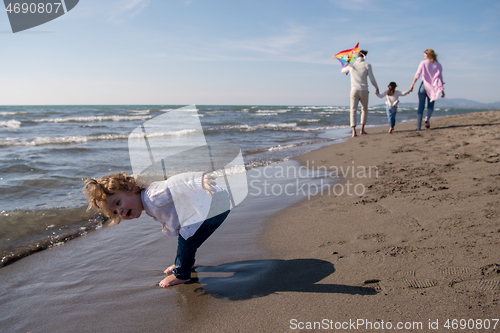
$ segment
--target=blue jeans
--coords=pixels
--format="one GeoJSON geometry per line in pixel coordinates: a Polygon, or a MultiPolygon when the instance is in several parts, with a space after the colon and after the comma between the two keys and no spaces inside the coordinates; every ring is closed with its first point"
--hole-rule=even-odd
{"type": "Polygon", "coordinates": [[[421,84],[418,92],[419,104],[417,113],[420,115],[423,115],[423,111],[425,106],[425,102],[427,101],[427,112],[426,119],[430,119],[431,116],[434,108],[434,103],[436,102],[430,102],[430,99],[427,94],[424,86],[423,81],[421,84]]]}
{"type": "Polygon", "coordinates": [[[396,106],[391,106],[387,105],[386,108],[388,118],[390,125],[391,129],[395,127],[397,108],[398,108],[396,104],[396,106]]]}
{"type": "Polygon", "coordinates": [[[186,240],[180,235],[178,237],[178,241],[177,254],[175,260],[175,268],[172,273],[179,279],[186,280],[190,279],[191,274],[191,270],[195,262],[196,251],[203,243],[224,221],[228,215],[229,211],[223,213],[208,219],[204,221],[195,234],[186,240]]]}

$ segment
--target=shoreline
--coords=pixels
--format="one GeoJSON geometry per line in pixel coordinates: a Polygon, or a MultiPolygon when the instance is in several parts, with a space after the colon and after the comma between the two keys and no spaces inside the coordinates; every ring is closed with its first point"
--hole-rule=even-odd
{"type": "MultiPolygon", "coordinates": [[[[184,330],[187,324],[191,330],[206,331],[203,314],[197,320],[178,315],[185,311],[202,314],[229,308],[233,301],[241,301],[274,293],[274,289],[247,283],[250,279],[261,283],[261,275],[272,274],[289,263],[274,259],[259,244],[258,240],[268,216],[284,210],[301,200],[299,196],[288,197],[284,196],[272,197],[264,195],[266,189],[275,185],[283,187],[292,183],[291,179],[271,177],[256,167],[247,173],[252,185],[245,204],[241,204],[232,210],[228,218],[201,248],[197,255],[196,270],[193,274],[191,283],[163,289],[157,283],[164,277],[163,270],[174,261],[178,238],[164,236],[158,222],[144,216],[134,221],[124,221],[117,226],[104,228],[96,232],[91,232],[59,246],[35,253],[0,269],[0,278],[4,281],[0,293],[0,309],[4,315],[0,320],[0,326],[17,331],[84,332],[89,331],[118,332],[136,332],[142,330],[153,332],[163,332],[165,324],[174,331],[184,330]],[[88,315],[93,317],[93,323],[85,322],[88,315]],[[259,190],[263,195],[255,195],[259,190]],[[53,313],[61,314],[54,318],[53,313]],[[130,313],[133,308],[137,313],[130,313]]],[[[268,171],[285,167],[296,169],[300,167],[299,162],[290,161],[266,167],[268,171]]],[[[305,177],[302,182],[315,181],[305,177]]]]}
{"type": "MultiPolygon", "coordinates": [[[[21,210],[7,210],[0,221],[4,227],[3,244],[1,249],[0,268],[40,250],[53,246],[58,246],[62,242],[78,237],[93,229],[102,227],[100,221],[92,221],[91,215],[86,213],[79,219],[80,211],[86,210],[86,201],[80,206],[76,205],[67,208],[63,205],[45,210],[32,210],[28,208],[21,208],[21,210]],[[85,224],[84,229],[81,223],[85,224]]],[[[307,140],[302,143],[295,143],[282,147],[278,145],[268,149],[271,154],[278,152],[277,156],[268,155],[269,159],[258,159],[246,164],[246,168],[262,167],[273,165],[295,159],[299,155],[311,150],[315,150],[325,146],[333,144],[345,137],[349,131],[349,127],[329,129],[314,139],[307,140]],[[303,147],[296,151],[297,147],[303,147]]],[[[245,157],[252,160],[253,153],[245,157]]]]}

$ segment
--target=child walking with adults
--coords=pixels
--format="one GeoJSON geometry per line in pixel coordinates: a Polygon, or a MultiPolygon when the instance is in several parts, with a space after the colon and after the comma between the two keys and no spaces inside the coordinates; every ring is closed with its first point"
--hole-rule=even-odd
{"type": "Polygon", "coordinates": [[[352,130],[352,137],[357,136],[355,126],[356,128],[357,116],[357,108],[360,101],[362,106],[361,121],[360,120],[361,127],[360,134],[368,134],[364,129],[367,121],[368,103],[368,97],[369,93],[368,88],[367,77],[369,77],[372,84],[376,89],[377,94],[379,91],[378,86],[373,73],[371,65],[364,60],[368,52],[369,51],[361,50],[358,55],[358,57],[355,62],[344,67],[341,71],[343,73],[351,73],[350,111],[350,123],[352,130]]]}
{"type": "Polygon", "coordinates": [[[388,133],[392,133],[394,129],[396,120],[396,116],[399,102],[399,97],[408,95],[411,91],[409,90],[403,92],[396,90],[397,84],[394,82],[390,82],[389,87],[388,85],[388,90],[381,94],[376,92],[376,95],[380,98],[386,97],[386,109],[389,122],[390,128],[388,133]]]}
{"type": "Polygon", "coordinates": [[[416,82],[422,74],[422,82],[418,91],[419,103],[417,114],[417,131],[421,130],[421,124],[426,100],[427,102],[427,112],[425,120],[425,127],[430,128],[430,121],[434,108],[434,103],[438,98],[441,92],[443,99],[445,95],[444,90],[444,84],[442,74],[442,66],[437,60],[437,56],[433,49],[428,49],[424,51],[424,59],[420,64],[415,75],[409,91],[413,91],[414,86],[416,82]]]}

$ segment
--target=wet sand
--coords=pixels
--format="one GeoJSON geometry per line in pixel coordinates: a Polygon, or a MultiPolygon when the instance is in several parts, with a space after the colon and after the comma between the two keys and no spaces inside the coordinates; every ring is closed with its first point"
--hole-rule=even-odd
{"type": "MultiPolygon", "coordinates": [[[[301,196],[276,196],[267,191],[271,186],[282,187],[289,184],[295,185],[295,180],[272,176],[283,167],[297,169],[301,168],[303,177],[299,183],[318,182],[308,176],[305,168],[294,160],[282,164],[266,167],[266,173],[261,169],[251,169],[247,174],[250,185],[249,194],[243,203],[233,209],[224,224],[198,249],[196,267],[192,283],[163,289],[157,285],[165,276],[162,271],[174,262],[178,238],[165,236],[161,231],[161,225],[145,215],[134,221],[124,221],[119,225],[92,232],[63,245],[33,254],[0,269],[0,332],[143,332],[220,331],[217,327],[226,323],[232,327],[231,321],[219,320],[227,310],[251,298],[274,294],[276,287],[268,287],[263,275],[272,276],[295,263],[274,259],[259,242],[266,220],[271,216],[302,200],[301,196]]],[[[318,260],[297,261],[301,264],[324,263],[318,260]]],[[[324,273],[316,277],[318,281],[328,274],[324,273]]]]}
{"type": "Polygon", "coordinates": [[[313,180],[300,176],[301,182],[296,184],[288,177],[281,178],[276,169],[269,169],[270,180],[269,195],[255,193],[264,178],[252,178],[249,200],[235,209],[228,219],[199,251],[194,283],[164,289],[157,287],[163,271],[174,259],[176,239],[165,240],[156,222],[146,218],[90,233],[63,246],[38,253],[0,269],[0,327],[15,332],[285,332],[311,328],[328,330],[349,323],[350,331],[369,332],[408,323],[414,327],[403,331],[442,332],[447,319],[479,319],[493,326],[498,314],[500,294],[500,110],[433,119],[430,130],[415,132],[413,123],[397,124],[395,133],[388,135],[386,127],[368,128],[368,134],[300,156],[299,162],[324,173],[313,180]],[[328,176],[340,176],[332,188],[323,184],[325,169],[328,176]],[[307,194],[324,193],[300,201],[298,187],[307,194]]]}

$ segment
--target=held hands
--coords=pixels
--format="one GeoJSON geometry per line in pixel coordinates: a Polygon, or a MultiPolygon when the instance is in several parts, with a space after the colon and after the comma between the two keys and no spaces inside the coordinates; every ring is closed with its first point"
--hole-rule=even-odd
{"type": "Polygon", "coordinates": [[[216,185],[216,182],[214,181],[215,177],[216,176],[212,175],[204,174],[202,178],[202,184],[203,188],[207,193],[209,195],[212,197],[215,192],[216,194],[216,189],[212,186],[216,185]]]}

